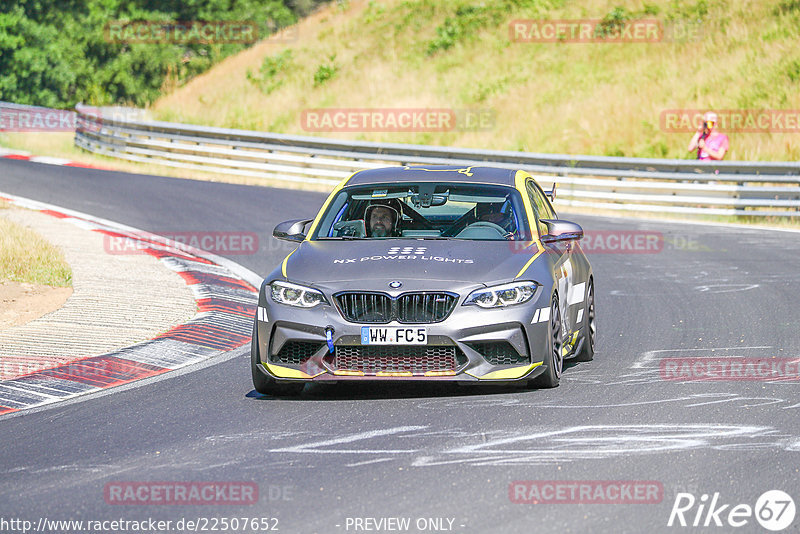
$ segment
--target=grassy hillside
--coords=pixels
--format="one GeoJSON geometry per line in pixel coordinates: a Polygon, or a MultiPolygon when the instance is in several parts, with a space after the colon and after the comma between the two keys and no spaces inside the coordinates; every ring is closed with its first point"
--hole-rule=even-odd
{"type": "MultiPolygon", "coordinates": [[[[680,158],[692,157],[684,150],[691,134],[663,132],[658,121],[662,111],[673,109],[800,109],[800,0],[748,0],[733,2],[718,0],[659,1],[587,0],[572,2],[561,0],[396,0],[380,1],[353,0],[333,4],[299,23],[296,40],[264,42],[229,59],[154,104],[153,110],[159,119],[210,125],[341,138],[561,153],[680,158]],[[302,110],[329,107],[489,109],[494,113],[494,126],[489,130],[428,133],[357,133],[311,134],[301,127],[302,110]],[[574,19],[579,18],[604,19],[610,22],[640,18],[657,18],[669,27],[699,30],[700,39],[676,39],[655,43],[518,43],[510,40],[509,22],[516,19],[574,19]]],[[[730,133],[731,149],[726,159],[759,160],[800,160],[800,136],[796,133],[730,133]]]]}

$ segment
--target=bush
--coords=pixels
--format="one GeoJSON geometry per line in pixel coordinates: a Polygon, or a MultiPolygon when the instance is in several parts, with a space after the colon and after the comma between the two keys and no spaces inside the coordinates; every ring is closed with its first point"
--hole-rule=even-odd
{"type": "Polygon", "coordinates": [[[285,81],[285,74],[293,64],[292,57],[292,49],[287,49],[273,57],[266,57],[259,71],[260,76],[253,75],[249,69],[247,72],[247,79],[256,85],[264,94],[268,95],[283,85],[285,81]]]}
{"type": "Polygon", "coordinates": [[[489,22],[489,16],[490,8],[485,6],[472,6],[468,5],[457,7],[454,17],[447,17],[442,25],[436,28],[437,37],[428,44],[427,51],[427,55],[432,55],[439,51],[448,50],[468,35],[478,30],[489,22]]]}
{"type": "Polygon", "coordinates": [[[495,28],[508,21],[509,15],[523,9],[543,14],[551,8],[551,4],[561,3],[557,0],[493,0],[474,5],[461,5],[457,7],[453,15],[446,18],[444,22],[436,28],[436,37],[427,44],[426,50],[427,56],[432,56],[438,52],[447,50],[483,29],[495,28]]]}
{"type": "Polygon", "coordinates": [[[616,7],[609,12],[595,28],[594,38],[606,38],[621,33],[627,21],[631,18],[631,14],[623,7],[616,7]]]}
{"type": "Polygon", "coordinates": [[[320,65],[314,75],[314,87],[319,87],[335,76],[338,70],[338,67],[335,63],[335,53],[329,57],[330,63],[320,65]]]}
{"type": "Polygon", "coordinates": [[[206,0],[154,2],[147,0],[3,0],[0,7],[0,100],[59,108],[72,108],[78,101],[93,105],[129,104],[145,106],[160,96],[165,88],[182,84],[224,58],[246,48],[246,44],[223,44],[121,43],[109,41],[104,33],[107,23],[114,21],[258,21],[258,34],[263,37],[296,21],[296,13],[318,4],[321,0],[307,0],[294,11],[282,0],[206,0]]]}

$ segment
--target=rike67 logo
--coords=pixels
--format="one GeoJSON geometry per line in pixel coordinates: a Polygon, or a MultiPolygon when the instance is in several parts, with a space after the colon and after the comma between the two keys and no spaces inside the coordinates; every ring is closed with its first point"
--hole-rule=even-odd
{"type": "Polygon", "coordinates": [[[733,505],[721,502],[720,495],[717,491],[711,496],[704,494],[698,499],[692,493],[677,493],[668,521],[667,526],[718,527],[737,528],[750,524],[753,518],[764,528],[771,531],[780,531],[785,529],[793,523],[796,511],[794,502],[791,496],[780,490],[769,490],[762,494],[756,501],[755,506],[743,503],[733,505]]]}

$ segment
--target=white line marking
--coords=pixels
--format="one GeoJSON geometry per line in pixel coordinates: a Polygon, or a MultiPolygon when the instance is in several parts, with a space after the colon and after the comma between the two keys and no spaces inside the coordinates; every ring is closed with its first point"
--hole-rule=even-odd
{"type": "Polygon", "coordinates": [[[29,157],[31,153],[26,151],[22,151],[10,149],[5,149],[7,148],[0,147],[0,156],[6,156],[10,155],[19,156],[27,156],[29,157]]]}
{"type": "MultiPolygon", "coordinates": [[[[202,250],[175,242],[139,229],[66,208],[6,193],[0,191],[0,196],[10,199],[17,205],[39,211],[44,210],[57,211],[83,221],[71,220],[72,224],[91,226],[96,225],[132,233],[139,237],[153,236],[170,244],[225,267],[258,289],[263,278],[250,270],[230,260],[202,250]]],[[[173,370],[149,378],[141,379],[119,386],[104,388],[96,392],[79,392],[66,397],[53,398],[33,407],[27,407],[2,415],[0,419],[5,419],[84,401],[123,391],[140,387],[159,381],[199,370],[231,359],[240,355],[240,350],[245,348],[249,354],[249,345],[225,353],[220,350],[220,355],[198,363],[194,360],[185,362],[180,366],[180,370],[173,370]]],[[[201,318],[203,314],[197,314],[191,321],[201,318]]]]}
{"type": "Polygon", "coordinates": [[[0,384],[5,388],[23,393],[33,397],[39,396],[45,398],[47,403],[51,400],[57,400],[64,397],[62,396],[54,395],[46,393],[42,391],[17,387],[15,387],[13,382],[2,381],[0,384]]]}
{"type": "Polygon", "coordinates": [[[370,453],[393,454],[410,453],[417,452],[417,449],[405,450],[359,450],[359,449],[347,450],[342,449],[324,450],[318,447],[323,447],[365,440],[377,437],[393,435],[411,431],[427,429],[427,426],[402,426],[386,429],[376,430],[353,434],[332,439],[275,449],[271,449],[267,452],[319,453],[343,453],[347,454],[358,453],[370,453]]]}
{"type": "Polygon", "coordinates": [[[774,447],[782,448],[786,445],[779,440],[755,443],[752,438],[776,437],[774,428],[748,425],[692,424],[685,425],[585,425],[525,434],[463,446],[443,451],[439,456],[419,456],[412,462],[411,466],[427,466],[451,464],[466,464],[478,466],[501,465],[530,465],[570,461],[578,459],[600,459],[632,454],[662,453],[667,451],[699,449],[754,448],[774,447]]]}
{"type": "Polygon", "coordinates": [[[241,265],[221,256],[187,245],[181,244],[167,238],[126,225],[66,208],[7,193],[0,191],[0,196],[11,199],[15,204],[35,210],[54,210],[75,217],[81,218],[110,228],[134,233],[140,237],[152,236],[169,245],[176,248],[186,250],[198,256],[212,261],[217,264],[227,268],[255,287],[260,288],[263,277],[241,265]]]}
{"type": "Polygon", "coordinates": [[[380,458],[378,459],[370,460],[359,462],[348,464],[345,465],[348,467],[354,467],[384,462],[393,460],[393,458],[380,458]]]}
{"type": "Polygon", "coordinates": [[[175,378],[222,363],[237,357],[250,357],[250,344],[243,346],[218,356],[195,363],[191,363],[181,368],[114,387],[100,389],[96,392],[89,392],[62,400],[23,409],[0,416],[0,421],[28,414],[35,413],[49,409],[63,407],[117,393],[149,385],[164,380],[175,378]]]}
{"type": "Polygon", "coordinates": [[[72,162],[70,160],[62,158],[43,156],[33,156],[29,158],[29,161],[38,163],[42,163],[52,165],[64,165],[72,162]]]}
{"type": "Polygon", "coordinates": [[[765,349],[773,349],[773,346],[742,346],[738,347],[715,347],[702,349],[698,348],[670,349],[647,351],[629,368],[636,369],[640,369],[648,367],[657,360],[657,355],[662,353],[681,352],[694,352],[713,353],[714,351],[731,350],[765,349]]]}
{"type": "Polygon", "coordinates": [[[759,284],[713,284],[711,285],[702,285],[694,287],[694,290],[699,292],[724,293],[746,291],[760,287],[759,284]]]}

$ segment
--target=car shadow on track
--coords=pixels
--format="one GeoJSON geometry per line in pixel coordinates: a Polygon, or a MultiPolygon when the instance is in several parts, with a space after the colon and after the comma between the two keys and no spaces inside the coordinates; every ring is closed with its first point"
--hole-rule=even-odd
{"type": "Polygon", "coordinates": [[[279,398],[285,400],[310,401],[399,399],[418,398],[464,397],[494,394],[518,394],[524,392],[532,392],[537,390],[522,387],[506,386],[460,386],[456,384],[439,384],[363,382],[363,383],[315,384],[307,384],[299,396],[283,396],[277,397],[261,394],[253,390],[248,393],[247,397],[263,400],[273,400],[279,398]]]}

